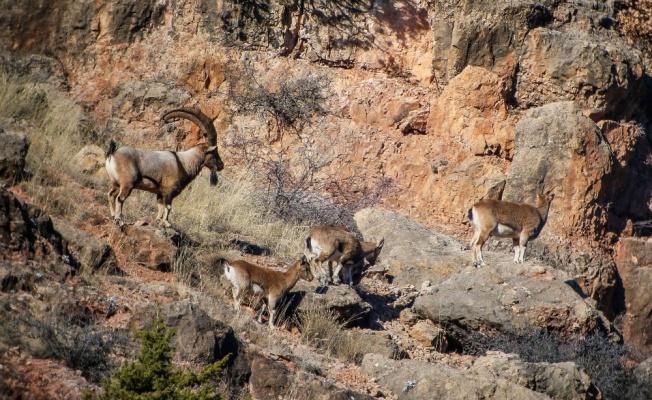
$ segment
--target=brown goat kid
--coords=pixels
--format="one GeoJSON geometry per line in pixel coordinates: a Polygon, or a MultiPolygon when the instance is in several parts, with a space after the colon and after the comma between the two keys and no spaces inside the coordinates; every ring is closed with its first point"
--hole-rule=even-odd
{"type": "Polygon", "coordinates": [[[515,252],[514,262],[523,264],[525,249],[528,241],[536,238],[546,222],[551,202],[554,196],[547,197],[541,194],[537,194],[536,205],[509,202],[492,199],[484,199],[479,201],[469,210],[468,215],[474,226],[474,235],[471,242],[472,262],[476,265],[485,266],[482,254],[482,247],[488,238],[492,236],[503,238],[512,238],[515,252]]]}
{"type": "Polygon", "coordinates": [[[384,238],[378,243],[361,241],[344,227],[319,226],[311,229],[306,239],[306,246],[310,260],[315,260],[319,266],[318,270],[320,278],[324,277],[327,281],[338,283],[342,281],[352,286],[359,283],[363,276],[366,269],[375,264],[384,244],[384,238]],[[324,272],[323,263],[328,262],[328,271],[324,272]],[[332,262],[336,262],[336,270],[332,268],[332,262]]]}
{"type": "Polygon", "coordinates": [[[262,323],[262,315],[266,306],[269,310],[269,327],[273,330],[275,315],[280,301],[295,285],[300,278],[311,282],[313,278],[309,263],[304,255],[285,272],[281,272],[268,268],[258,266],[243,260],[238,260],[224,263],[225,276],[233,286],[233,296],[236,313],[240,311],[240,305],[244,294],[252,292],[261,296],[266,300],[258,315],[258,321],[262,323]]]}
{"type": "Polygon", "coordinates": [[[224,168],[224,164],[219,155],[216,144],[216,132],[211,119],[198,109],[186,108],[179,108],[164,114],[162,120],[167,121],[177,118],[185,118],[197,124],[204,135],[206,142],[197,145],[188,150],[179,152],[169,151],[152,151],[129,147],[122,147],[116,150],[116,143],[111,139],[106,156],[105,167],[110,179],[110,189],[108,195],[110,213],[118,225],[122,226],[122,205],[134,189],[145,190],[157,195],[158,213],[156,218],[166,227],[170,226],[168,219],[171,208],[171,202],[199,173],[203,167],[207,167],[211,172],[210,179],[211,186],[217,184],[217,172],[224,168]]]}

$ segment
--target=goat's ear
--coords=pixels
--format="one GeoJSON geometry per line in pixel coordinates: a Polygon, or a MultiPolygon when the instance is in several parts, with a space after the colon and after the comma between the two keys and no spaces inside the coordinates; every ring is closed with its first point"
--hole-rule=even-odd
{"type": "Polygon", "coordinates": [[[209,147],[206,151],[205,149],[205,154],[211,153],[212,152],[216,150],[217,148],[217,146],[213,146],[209,147]]]}

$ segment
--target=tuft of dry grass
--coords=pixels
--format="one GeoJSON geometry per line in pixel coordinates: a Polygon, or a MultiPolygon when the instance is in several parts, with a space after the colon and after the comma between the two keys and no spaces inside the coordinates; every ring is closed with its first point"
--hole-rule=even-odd
{"type": "Polygon", "coordinates": [[[362,348],[358,342],[362,337],[355,335],[351,335],[345,327],[350,323],[350,320],[340,321],[337,313],[327,308],[320,304],[313,302],[299,312],[295,318],[295,323],[301,333],[301,340],[305,343],[313,346],[323,351],[327,354],[348,362],[360,362],[362,355],[358,349],[362,348]]]}

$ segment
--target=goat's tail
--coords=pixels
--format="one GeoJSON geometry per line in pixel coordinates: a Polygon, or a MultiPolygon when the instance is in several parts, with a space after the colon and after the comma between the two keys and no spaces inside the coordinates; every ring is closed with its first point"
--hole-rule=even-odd
{"type": "Polygon", "coordinates": [[[468,211],[468,215],[469,221],[473,221],[473,208],[469,208],[468,211]]]}
{"type": "Polygon", "coordinates": [[[312,251],[311,238],[309,235],[306,239],[306,246],[309,251],[312,251]]]}
{"type": "Polygon", "coordinates": [[[115,151],[117,146],[113,139],[111,139],[109,143],[109,147],[106,153],[105,152],[105,157],[107,158],[111,156],[112,156],[115,151]]]}

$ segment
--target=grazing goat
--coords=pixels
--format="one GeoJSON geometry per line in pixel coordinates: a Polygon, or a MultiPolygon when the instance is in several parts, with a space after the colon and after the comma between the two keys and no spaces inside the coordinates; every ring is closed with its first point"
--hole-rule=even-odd
{"type": "Polygon", "coordinates": [[[306,247],[308,251],[310,261],[315,260],[319,266],[318,270],[320,278],[324,277],[329,281],[338,283],[342,281],[352,286],[360,282],[365,271],[368,267],[375,264],[384,244],[384,238],[377,244],[373,242],[365,242],[358,240],[356,236],[343,227],[319,226],[311,229],[306,239],[306,247]],[[324,273],[323,262],[328,261],[328,272],[324,273]],[[332,262],[336,262],[336,270],[332,270],[332,262]],[[339,276],[342,271],[342,277],[339,276]]]}
{"type": "Polygon", "coordinates": [[[197,124],[203,133],[206,142],[200,143],[188,150],[179,152],[171,151],[152,151],[129,147],[122,147],[116,150],[116,143],[111,139],[106,156],[105,167],[110,179],[110,190],[108,194],[110,213],[118,225],[122,227],[122,205],[134,189],[144,190],[156,194],[158,206],[157,220],[161,222],[164,227],[169,227],[168,217],[171,210],[171,202],[199,173],[203,166],[211,170],[210,179],[211,186],[217,184],[217,172],[224,168],[224,164],[219,155],[216,144],[216,132],[211,119],[198,109],[186,108],[179,108],[164,114],[162,118],[165,122],[177,118],[185,118],[197,124]]]}
{"type": "Polygon", "coordinates": [[[523,263],[525,249],[528,241],[537,237],[546,222],[550,205],[554,196],[547,197],[541,194],[537,194],[536,205],[509,202],[492,199],[484,199],[479,201],[468,211],[468,215],[474,226],[474,235],[471,242],[472,262],[476,265],[485,266],[482,254],[482,246],[490,236],[513,239],[515,253],[514,262],[523,263]]]}
{"type": "Polygon", "coordinates": [[[247,292],[252,292],[256,294],[261,294],[266,301],[258,315],[258,321],[262,323],[262,315],[266,305],[269,310],[269,327],[273,330],[275,316],[279,302],[286,294],[289,290],[293,288],[299,279],[303,279],[307,281],[312,281],[313,277],[308,260],[303,256],[284,273],[268,268],[258,266],[242,260],[237,260],[230,263],[225,261],[224,268],[226,278],[230,281],[233,286],[233,295],[236,313],[240,311],[240,306],[242,298],[247,292]]]}

